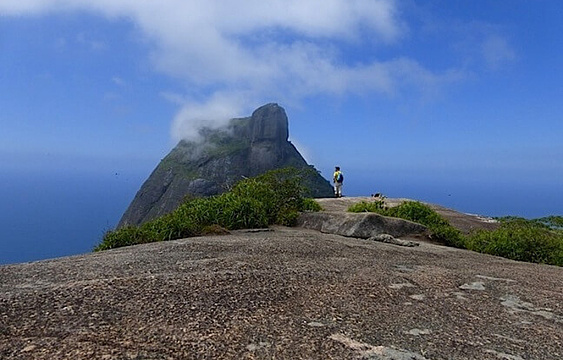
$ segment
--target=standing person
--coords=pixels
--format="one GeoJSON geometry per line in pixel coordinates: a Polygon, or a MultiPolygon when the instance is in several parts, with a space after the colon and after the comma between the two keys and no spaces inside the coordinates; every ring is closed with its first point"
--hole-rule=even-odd
{"type": "Polygon", "coordinates": [[[336,166],[335,171],[333,175],[334,190],[336,198],[342,197],[342,188],[344,177],[340,169],[340,167],[336,166]]]}

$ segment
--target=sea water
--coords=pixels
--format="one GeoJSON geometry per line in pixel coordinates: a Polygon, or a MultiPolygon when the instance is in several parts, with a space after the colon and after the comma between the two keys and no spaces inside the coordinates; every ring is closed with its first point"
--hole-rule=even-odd
{"type": "Polygon", "coordinates": [[[362,196],[379,192],[389,197],[407,198],[436,204],[462,212],[494,217],[509,216],[518,216],[530,219],[543,217],[551,215],[563,215],[563,184],[556,181],[551,182],[539,180],[533,181],[512,180],[496,181],[475,178],[455,179],[425,177],[421,178],[412,177],[404,178],[399,177],[395,178],[381,176],[375,181],[359,178],[348,181],[343,190],[344,195],[353,196],[362,196]]]}
{"type": "Polygon", "coordinates": [[[100,241],[106,231],[114,228],[146,175],[138,174],[123,175],[118,173],[35,173],[25,172],[23,173],[0,173],[0,264],[16,263],[91,252],[100,241]]]}

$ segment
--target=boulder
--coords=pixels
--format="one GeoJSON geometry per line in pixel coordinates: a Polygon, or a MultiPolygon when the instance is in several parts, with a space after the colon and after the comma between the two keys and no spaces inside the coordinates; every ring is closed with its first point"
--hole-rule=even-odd
{"type": "Polygon", "coordinates": [[[335,212],[310,212],[312,213],[302,213],[298,219],[298,226],[305,228],[321,231],[321,232],[365,239],[371,238],[378,235],[387,234],[393,237],[399,237],[423,235],[427,229],[423,225],[406,220],[382,216],[374,213],[357,213],[335,212]]]}

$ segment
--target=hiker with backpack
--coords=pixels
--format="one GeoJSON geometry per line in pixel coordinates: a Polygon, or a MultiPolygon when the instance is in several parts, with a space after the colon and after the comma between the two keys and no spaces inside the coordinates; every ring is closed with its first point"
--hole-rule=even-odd
{"type": "Polygon", "coordinates": [[[342,188],[344,177],[342,171],[341,173],[340,167],[336,166],[335,171],[333,175],[333,179],[335,196],[336,198],[342,197],[342,188]]]}

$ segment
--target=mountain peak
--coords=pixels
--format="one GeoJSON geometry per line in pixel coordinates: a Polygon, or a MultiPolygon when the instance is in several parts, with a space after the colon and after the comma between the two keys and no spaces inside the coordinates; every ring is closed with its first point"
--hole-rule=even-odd
{"type": "MultiPolygon", "coordinates": [[[[200,143],[183,140],[162,160],[142,186],[124,214],[118,226],[138,225],[174,210],[186,196],[212,196],[226,191],[243,178],[256,176],[270,170],[291,166],[298,168],[307,168],[311,167],[289,141],[288,119],[285,110],[275,102],[261,106],[255,110],[250,117],[231,119],[228,129],[203,129],[204,142],[200,143]]],[[[333,195],[331,184],[315,171],[306,181],[310,189],[310,195],[314,197],[328,197],[333,195]]]]}

